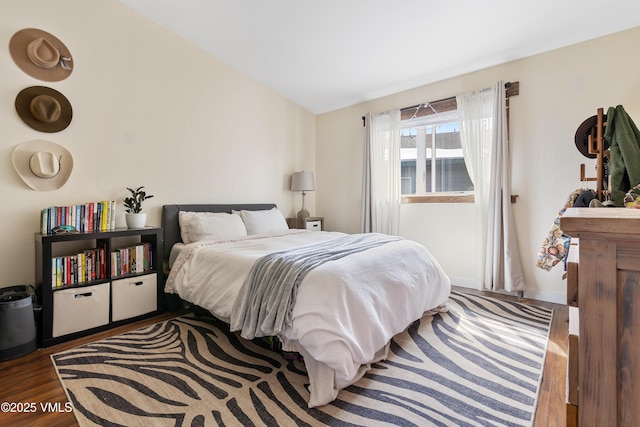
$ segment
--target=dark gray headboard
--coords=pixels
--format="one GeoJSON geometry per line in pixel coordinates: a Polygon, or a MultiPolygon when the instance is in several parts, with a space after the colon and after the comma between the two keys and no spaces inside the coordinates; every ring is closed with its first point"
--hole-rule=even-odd
{"type": "Polygon", "coordinates": [[[168,260],[172,246],[176,243],[182,242],[179,224],[179,211],[206,212],[224,212],[231,213],[232,210],[263,210],[270,209],[277,206],[274,204],[174,204],[172,205],[163,205],[162,212],[162,224],[164,236],[163,249],[163,260],[168,260]]]}

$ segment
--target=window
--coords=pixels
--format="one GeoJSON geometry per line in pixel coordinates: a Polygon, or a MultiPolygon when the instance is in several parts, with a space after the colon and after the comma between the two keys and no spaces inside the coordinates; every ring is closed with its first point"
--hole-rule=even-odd
{"type": "Polygon", "coordinates": [[[403,196],[412,195],[426,195],[430,193],[459,192],[473,192],[473,186],[465,164],[460,139],[457,112],[453,111],[403,120],[401,135],[401,192],[403,196]]]}

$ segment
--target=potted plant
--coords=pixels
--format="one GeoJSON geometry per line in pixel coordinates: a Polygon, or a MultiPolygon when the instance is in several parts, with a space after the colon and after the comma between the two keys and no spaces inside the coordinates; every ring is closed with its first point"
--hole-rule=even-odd
{"type": "Polygon", "coordinates": [[[142,213],[142,202],[155,196],[147,194],[144,190],[144,186],[141,186],[135,189],[126,187],[131,194],[131,196],[123,199],[126,213],[125,217],[128,228],[143,228],[146,223],[146,213],[142,213]]]}

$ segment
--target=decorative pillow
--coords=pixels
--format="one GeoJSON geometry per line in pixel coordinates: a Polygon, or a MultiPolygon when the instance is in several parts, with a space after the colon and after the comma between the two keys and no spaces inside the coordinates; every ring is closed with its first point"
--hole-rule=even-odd
{"type": "Polygon", "coordinates": [[[248,235],[257,234],[288,230],[289,228],[283,214],[275,207],[269,210],[259,210],[255,211],[243,210],[240,213],[248,235]]]}
{"type": "Polygon", "coordinates": [[[224,239],[246,236],[247,232],[242,221],[237,215],[233,215],[226,213],[179,211],[179,222],[181,237],[184,244],[188,244],[205,238],[224,239]]]}

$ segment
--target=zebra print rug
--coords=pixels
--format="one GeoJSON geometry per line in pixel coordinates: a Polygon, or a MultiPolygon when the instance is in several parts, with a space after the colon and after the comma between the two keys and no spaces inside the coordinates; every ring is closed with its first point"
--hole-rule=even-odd
{"type": "Polygon", "coordinates": [[[260,340],[245,341],[213,318],[189,315],[180,317],[54,355],[52,359],[80,425],[173,426],[235,425],[298,426],[373,426],[392,425],[415,426],[439,425],[443,426],[532,425],[552,315],[549,309],[454,292],[449,299],[449,312],[423,317],[393,339],[388,359],[374,365],[362,379],[342,391],[331,404],[311,409],[307,408],[308,384],[303,362],[285,358],[260,340]]]}

